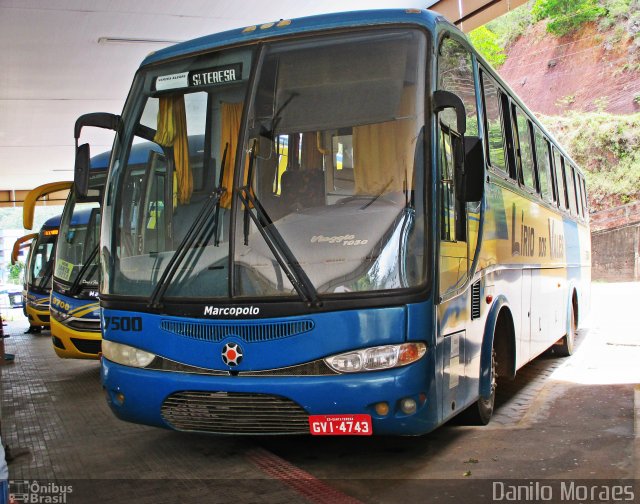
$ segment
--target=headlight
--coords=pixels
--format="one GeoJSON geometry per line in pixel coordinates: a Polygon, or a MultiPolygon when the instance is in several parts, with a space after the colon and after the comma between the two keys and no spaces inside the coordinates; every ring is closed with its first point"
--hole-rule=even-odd
{"type": "Polygon", "coordinates": [[[57,310],[54,308],[50,308],[50,313],[52,317],[53,318],[57,321],[59,322],[63,322],[67,320],[70,316],[70,314],[68,313],[61,312],[57,310]]]}
{"type": "Polygon", "coordinates": [[[102,353],[105,358],[119,364],[135,367],[143,368],[147,366],[155,359],[156,355],[128,345],[113,342],[106,340],[102,340],[102,353]]]}
{"type": "Polygon", "coordinates": [[[404,366],[413,363],[422,357],[426,352],[426,344],[421,342],[416,343],[407,343],[399,345],[391,345],[368,348],[340,354],[329,357],[324,359],[327,365],[339,373],[346,373],[372,371],[387,369],[404,366]]]}

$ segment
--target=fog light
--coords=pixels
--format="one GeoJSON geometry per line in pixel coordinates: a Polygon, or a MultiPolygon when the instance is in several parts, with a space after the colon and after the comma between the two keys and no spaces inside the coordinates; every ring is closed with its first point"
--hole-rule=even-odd
{"type": "Polygon", "coordinates": [[[375,409],[376,413],[380,416],[386,416],[389,412],[389,406],[387,402],[380,402],[375,404],[375,409]]]}
{"type": "Polygon", "coordinates": [[[417,409],[417,405],[415,400],[412,398],[405,398],[401,400],[400,405],[402,412],[408,415],[415,413],[417,409]]]}
{"type": "Polygon", "coordinates": [[[120,405],[123,405],[125,398],[124,394],[120,392],[120,393],[115,394],[115,398],[116,402],[120,405]]]}

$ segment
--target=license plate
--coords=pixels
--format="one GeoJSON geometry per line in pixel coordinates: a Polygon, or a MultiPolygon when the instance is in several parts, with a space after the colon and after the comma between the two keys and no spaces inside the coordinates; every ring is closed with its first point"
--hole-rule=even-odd
{"type": "Polygon", "coordinates": [[[346,414],[344,415],[313,415],[309,416],[310,433],[313,435],[355,435],[368,436],[372,435],[372,425],[370,415],[364,414],[354,414],[352,415],[346,414]]]}

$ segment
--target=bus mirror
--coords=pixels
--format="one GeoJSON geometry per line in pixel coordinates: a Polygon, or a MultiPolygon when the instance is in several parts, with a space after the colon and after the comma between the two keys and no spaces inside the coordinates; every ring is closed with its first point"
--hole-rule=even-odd
{"type": "Polygon", "coordinates": [[[464,136],[464,143],[465,154],[464,165],[464,202],[475,202],[482,200],[484,185],[484,163],[482,143],[479,137],[475,136],[464,136]]]}
{"type": "Polygon", "coordinates": [[[448,108],[452,108],[455,110],[457,122],[457,131],[462,137],[466,131],[466,114],[464,105],[461,99],[456,94],[443,90],[436,90],[433,95],[433,109],[435,114],[439,113],[448,108]]]}
{"type": "Polygon", "coordinates": [[[80,137],[82,128],[86,126],[97,127],[117,131],[120,120],[120,116],[109,113],[89,113],[80,116],[76,121],[74,129],[74,137],[77,141],[80,137]]]}
{"type": "Polygon", "coordinates": [[[76,151],[76,155],[74,171],[74,188],[79,199],[80,198],[85,198],[88,192],[89,180],[90,156],[90,149],[89,144],[86,143],[79,146],[76,151]]]}

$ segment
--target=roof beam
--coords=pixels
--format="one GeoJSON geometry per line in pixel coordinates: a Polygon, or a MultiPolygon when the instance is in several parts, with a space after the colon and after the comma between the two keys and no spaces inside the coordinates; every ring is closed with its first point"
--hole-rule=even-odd
{"type": "Polygon", "coordinates": [[[442,15],[464,32],[467,33],[476,28],[485,24],[525,3],[527,0],[438,0],[427,8],[442,15]]]}

